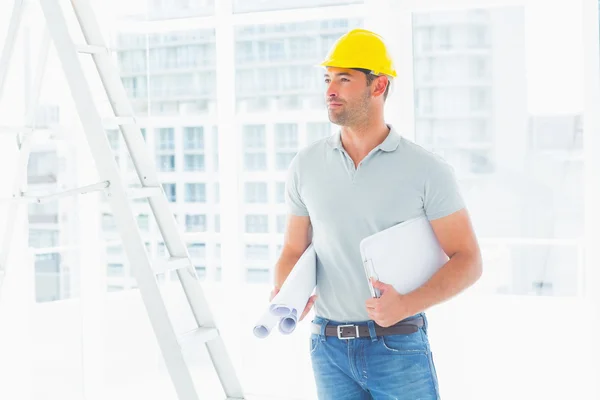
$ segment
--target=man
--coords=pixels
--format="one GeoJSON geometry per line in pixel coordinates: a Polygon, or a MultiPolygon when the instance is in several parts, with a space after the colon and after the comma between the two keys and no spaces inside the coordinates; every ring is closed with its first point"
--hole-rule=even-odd
{"type": "Polygon", "coordinates": [[[428,340],[425,310],[456,295],[474,283],[481,275],[481,256],[468,214],[451,168],[440,158],[402,137],[384,121],[384,104],[391,80],[396,74],[391,58],[381,37],[367,30],[355,29],[343,36],[335,43],[324,62],[327,107],[330,121],[340,126],[339,133],[310,145],[299,152],[290,165],[286,194],[290,213],[282,253],[276,267],[274,297],[304,250],[313,242],[318,258],[316,295],[309,299],[302,319],[315,303],[316,316],[311,325],[310,351],[319,399],[332,400],[392,399],[403,400],[439,400],[438,381],[428,340]],[[381,298],[371,298],[360,255],[359,242],[365,237],[422,214],[426,216],[449,260],[429,281],[413,292],[401,295],[387,282],[373,281],[373,286],[382,292],[381,298]]]}

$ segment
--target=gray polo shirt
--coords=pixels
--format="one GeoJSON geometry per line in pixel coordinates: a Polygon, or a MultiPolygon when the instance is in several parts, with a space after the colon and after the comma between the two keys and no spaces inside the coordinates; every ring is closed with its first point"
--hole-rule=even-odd
{"type": "Polygon", "coordinates": [[[317,316],[340,322],[355,322],[369,320],[365,304],[370,295],[360,255],[359,243],[365,237],[414,217],[425,215],[431,220],[446,216],[463,208],[464,204],[452,168],[438,156],[403,138],[390,126],[390,133],[384,141],[367,155],[357,168],[341,144],[340,133],[318,141],[300,150],[290,165],[286,187],[286,201],[290,213],[299,216],[309,216],[313,229],[313,243],[318,259],[315,312],[317,316]]]}

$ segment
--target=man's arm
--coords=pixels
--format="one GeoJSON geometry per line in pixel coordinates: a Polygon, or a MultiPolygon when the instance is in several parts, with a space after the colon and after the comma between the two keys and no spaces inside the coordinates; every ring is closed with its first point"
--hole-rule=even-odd
{"type": "Polygon", "coordinates": [[[286,230],[284,237],[284,242],[281,255],[275,267],[274,281],[275,290],[278,291],[281,287],[296,263],[311,243],[311,233],[312,235],[310,220],[309,216],[301,216],[289,215],[286,230]]]}
{"type": "Polygon", "coordinates": [[[458,294],[476,282],[482,274],[482,262],[479,247],[466,208],[444,217],[432,220],[431,224],[441,246],[450,259],[425,284],[411,292],[404,295],[397,293],[391,284],[372,280],[373,286],[382,292],[381,298],[371,298],[366,301],[368,316],[381,326],[390,326],[408,317],[424,311],[433,306],[443,302],[458,294]]]}
{"type": "MultiPolygon", "coordinates": [[[[270,299],[272,300],[279,291],[295,265],[312,241],[312,231],[309,216],[300,216],[290,215],[288,219],[282,252],[278,261],[275,267],[275,280],[270,299]]],[[[312,295],[308,300],[304,310],[299,319],[303,320],[310,310],[316,300],[316,295],[312,295]]]]}
{"type": "Polygon", "coordinates": [[[407,294],[404,299],[411,308],[411,315],[421,312],[435,305],[443,302],[460,293],[475,283],[480,277],[482,273],[482,260],[480,251],[467,210],[463,209],[445,217],[434,220],[430,222],[437,238],[442,248],[449,257],[449,261],[423,285],[412,292],[407,294]]]}

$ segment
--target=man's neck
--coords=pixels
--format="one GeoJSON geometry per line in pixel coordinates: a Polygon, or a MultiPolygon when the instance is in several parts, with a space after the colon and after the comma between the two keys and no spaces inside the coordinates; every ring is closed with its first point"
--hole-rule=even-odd
{"type": "Polygon", "coordinates": [[[359,126],[347,127],[346,126],[341,128],[341,139],[343,147],[354,161],[357,166],[367,154],[368,155],[372,150],[383,142],[389,134],[390,128],[386,125],[384,120],[382,120],[377,123],[371,123],[359,126]]]}

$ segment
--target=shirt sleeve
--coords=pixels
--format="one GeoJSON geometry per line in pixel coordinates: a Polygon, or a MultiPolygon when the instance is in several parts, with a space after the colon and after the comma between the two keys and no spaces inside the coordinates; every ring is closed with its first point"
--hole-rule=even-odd
{"type": "Polygon", "coordinates": [[[429,170],[426,177],[424,193],[424,210],[427,217],[430,221],[444,217],[462,209],[466,206],[462,195],[453,169],[448,163],[441,159],[438,159],[429,170]]]}
{"type": "Polygon", "coordinates": [[[300,194],[300,178],[299,155],[298,153],[291,162],[287,172],[287,178],[285,186],[285,199],[288,211],[291,215],[300,216],[308,216],[309,214],[306,206],[300,194]]]}

